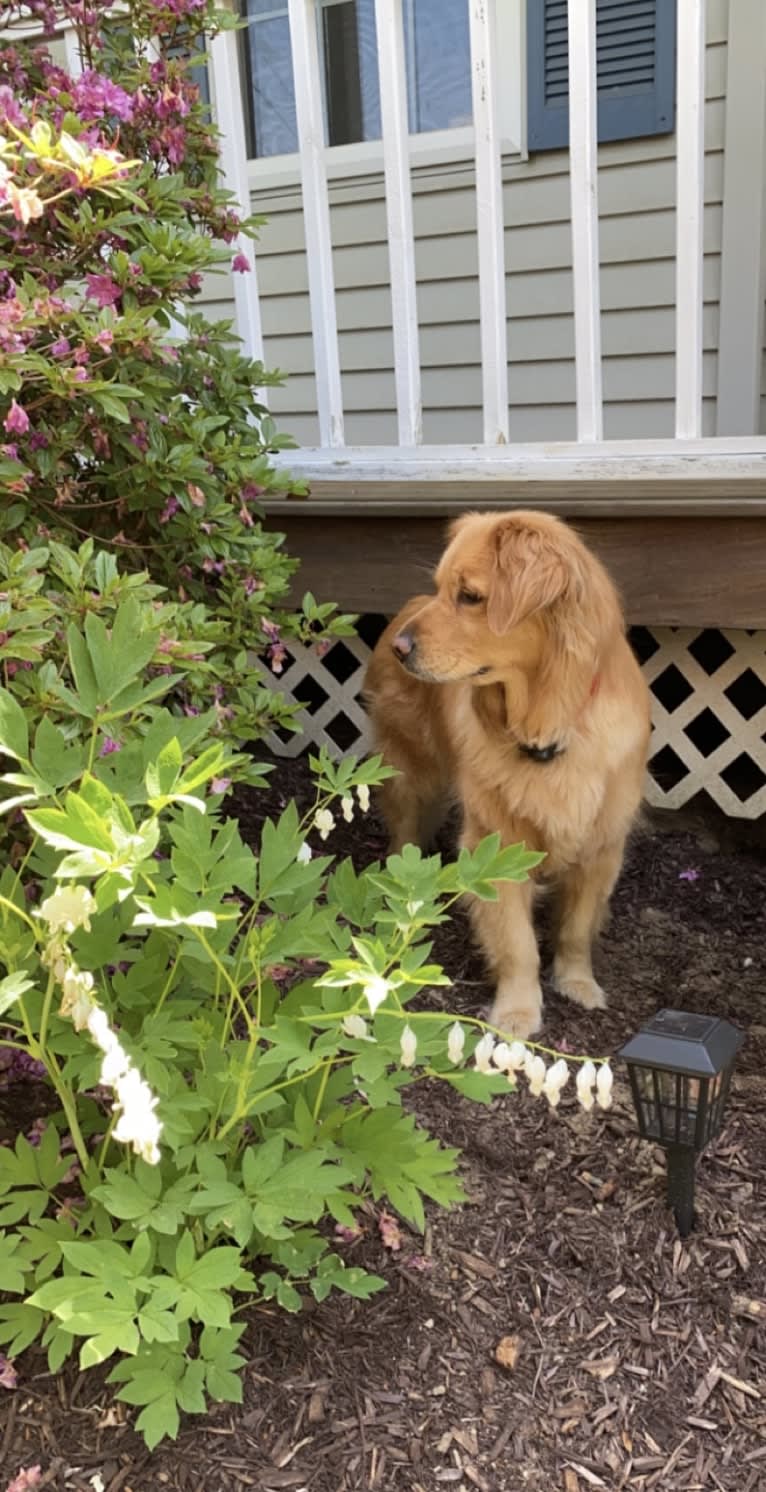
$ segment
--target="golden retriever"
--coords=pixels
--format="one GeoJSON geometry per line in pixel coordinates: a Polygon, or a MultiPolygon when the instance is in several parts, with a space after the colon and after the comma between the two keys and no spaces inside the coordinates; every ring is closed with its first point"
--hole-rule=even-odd
{"type": "Polygon", "coordinates": [[[591,948],[621,868],[626,839],[641,802],[650,731],[650,693],[626,639],[619,597],[606,571],[572,529],[549,514],[517,512],[464,515],[451,526],[448,545],[436,571],[436,595],[413,598],[380,637],[366,674],[365,694],[378,749],[399,774],[382,785],[381,804],[395,850],[408,841],[425,845],[456,796],[463,810],[462,843],[471,848],[492,831],[500,831],[504,845],[521,841],[547,856],[529,884],[500,884],[498,902],[471,901],[471,919],[497,983],[491,1023],[522,1040],[539,1029],[542,1011],[538,948],[532,918],[534,882],[555,881],[559,893],[554,975],[558,991],[588,1009],[604,1007],[605,995],[593,976],[591,948]]]}

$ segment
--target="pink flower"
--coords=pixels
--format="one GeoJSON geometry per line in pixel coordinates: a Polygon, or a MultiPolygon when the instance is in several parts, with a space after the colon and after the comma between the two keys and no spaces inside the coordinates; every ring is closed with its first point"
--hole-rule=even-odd
{"type": "Polygon", "coordinates": [[[0,1353],[0,1386],[7,1389],[14,1389],[17,1385],[17,1373],[12,1362],[0,1353]]]}
{"type": "Polygon", "coordinates": [[[42,1475],[41,1468],[39,1464],[21,1470],[13,1480],[7,1485],[6,1492],[28,1492],[39,1485],[42,1475]]]}
{"type": "Polygon", "coordinates": [[[221,794],[226,792],[231,785],[231,780],[227,778],[224,777],[220,778],[212,778],[210,784],[211,792],[215,794],[221,794]]]}
{"type": "Polygon", "coordinates": [[[279,643],[281,636],[281,630],[279,625],[264,617],[261,620],[261,628],[269,642],[274,644],[279,643]]]}
{"type": "Polygon", "coordinates": [[[56,359],[60,359],[67,356],[71,352],[71,347],[67,338],[63,337],[55,341],[49,349],[50,355],[56,359]]]}
{"type": "Polygon", "coordinates": [[[75,350],[73,359],[76,365],[84,365],[88,363],[90,359],[90,354],[88,349],[84,344],[80,344],[75,350]]]}
{"type": "Polygon", "coordinates": [[[27,433],[30,427],[30,421],[26,412],[17,402],[14,397],[11,402],[9,413],[4,420],[4,429],[9,434],[17,434],[22,435],[27,433]]]}
{"type": "Polygon", "coordinates": [[[238,252],[232,259],[231,267],[234,272],[243,273],[251,272],[251,265],[248,259],[244,253],[238,252]]]}
{"type": "Polygon", "coordinates": [[[268,648],[268,654],[271,665],[272,672],[276,674],[281,674],[287,657],[287,649],[281,644],[274,644],[268,648]]]}
{"type": "Polygon", "coordinates": [[[77,81],[73,89],[76,110],[83,118],[94,119],[103,115],[112,115],[127,123],[132,122],[134,111],[134,102],[128,93],[110,79],[92,70],[86,70],[77,81]]]}
{"type": "Polygon", "coordinates": [[[159,516],[158,520],[160,524],[166,524],[179,510],[180,505],[176,497],[171,495],[167,500],[165,505],[159,516]]]}
{"type": "Polygon", "coordinates": [[[100,308],[112,306],[121,298],[122,290],[109,274],[100,274],[88,273],[85,278],[87,286],[86,295],[97,303],[100,308]]]}
{"type": "Polygon", "coordinates": [[[111,350],[114,339],[114,334],[110,329],[106,328],[100,331],[95,338],[95,342],[101,347],[106,350],[111,350]]]}
{"type": "Polygon", "coordinates": [[[121,747],[119,742],[114,739],[107,736],[104,740],[98,754],[100,758],[102,758],[120,751],[121,747]]]}

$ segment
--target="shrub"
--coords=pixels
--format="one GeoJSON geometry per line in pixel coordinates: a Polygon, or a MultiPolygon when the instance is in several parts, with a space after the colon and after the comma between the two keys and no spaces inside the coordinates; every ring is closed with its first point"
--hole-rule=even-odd
{"type": "Polygon", "coordinates": [[[0,1014],[6,1023],[1,1048],[28,1071],[30,1060],[53,1091],[47,1122],[0,1153],[0,1249],[7,1302],[0,1305],[0,1341],[14,1357],[41,1335],[53,1371],[77,1345],[83,1369],[116,1356],[110,1377],[122,1398],[141,1407],[138,1425],[150,1446],[177,1428],[179,1411],[201,1412],[208,1400],[240,1397],[234,1296],[273,1298],[287,1310],[299,1309],[301,1287],[321,1301],[333,1287],[363,1298],[383,1282],[343,1263],[324,1221],[352,1229],[361,1196],[386,1197],[417,1227],[423,1226],[423,1197],[447,1204],[461,1197],[454,1152],[440,1148],[401,1107],[402,1088],[426,1073],[484,1100],[509,1086],[508,1063],[488,1073],[462,1070],[468,1046],[444,1013],[411,1011],[412,997],[446,978],[430,959],[428,933],[460,893],[494,897],[496,880],[521,878],[537,857],[491,840],[447,867],[411,848],[362,873],[311,850],[309,835],[330,833],[334,800],[347,817],[365,807],[382,766],[315,759],[316,800],[302,820],[291,802],[277,823],[266,822],[257,856],[219,812],[227,774],[241,766],[223,740],[208,742],[214,714],[178,720],[156,699],[168,677],[146,679],[160,629],[124,589],[106,625],[95,612],[67,628],[67,660],[48,686],[51,705],[29,736],[28,715],[9,691],[0,689],[0,748],[18,767],[4,776],[34,836],[22,859],[0,876],[0,1014]],[[55,717],[73,712],[78,728],[67,736],[55,717]]]}
{"type": "MultiPolygon", "coordinates": [[[[225,697],[234,736],[259,735],[274,711],[285,713],[248,659],[248,648],[267,653],[279,672],[290,635],[308,642],[350,631],[350,621],[310,598],[298,616],[284,609],[295,565],[283,553],[281,537],[262,528],[257,499],[290,483],[270,465],[270,454],[291,443],[277,432],[259,395],[280,378],[242,356],[227,324],[212,324],[193,309],[206,275],[249,266],[238,244],[257,233],[257,218],[241,224],[216,178],[217,143],[192,65],[206,39],[235,18],[204,0],[171,0],[165,5],[131,0],[119,22],[101,0],[88,7],[75,0],[56,9],[76,25],[86,71],[75,81],[53,63],[44,47],[27,44],[0,49],[0,419],[6,438],[0,449],[0,480],[13,500],[2,514],[0,532],[9,542],[78,544],[89,535],[120,558],[121,569],[146,570],[175,597],[209,607],[192,618],[212,642],[203,676],[187,679],[196,706],[206,703],[213,683],[225,697]]],[[[48,19],[51,7],[37,0],[30,9],[48,19]]],[[[0,30],[16,8],[0,4],[0,30]]]]}

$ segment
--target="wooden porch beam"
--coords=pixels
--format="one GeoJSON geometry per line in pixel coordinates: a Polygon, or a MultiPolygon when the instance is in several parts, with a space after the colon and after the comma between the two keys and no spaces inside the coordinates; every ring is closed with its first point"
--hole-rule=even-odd
{"type": "MultiPolygon", "coordinates": [[[[743,628],[766,628],[766,522],[757,518],[636,518],[624,515],[617,521],[605,517],[577,519],[576,528],[608,567],[621,590],[630,624],[743,628]]],[[[319,515],[312,504],[302,515],[271,514],[267,526],[286,535],[288,551],[302,562],[293,587],[296,601],[309,588],[322,599],[333,599],[347,611],[393,615],[408,597],[432,590],[432,573],[444,544],[446,516],[404,516],[400,520],[347,511],[344,517],[319,515]]]]}

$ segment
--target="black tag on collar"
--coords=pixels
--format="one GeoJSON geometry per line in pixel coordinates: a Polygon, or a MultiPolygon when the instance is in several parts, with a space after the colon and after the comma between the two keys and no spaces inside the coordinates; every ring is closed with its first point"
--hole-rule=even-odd
{"type": "Polygon", "coordinates": [[[555,742],[543,747],[519,743],[519,750],[530,759],[536,762],[544,764],[553,760],[559,755],[563,753],[564,748],[555,742]]]}

